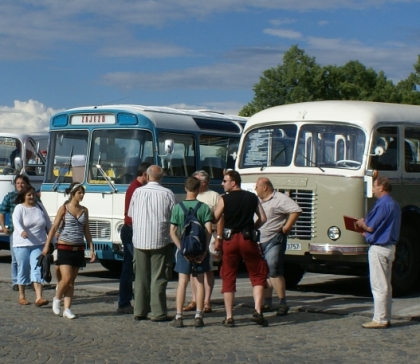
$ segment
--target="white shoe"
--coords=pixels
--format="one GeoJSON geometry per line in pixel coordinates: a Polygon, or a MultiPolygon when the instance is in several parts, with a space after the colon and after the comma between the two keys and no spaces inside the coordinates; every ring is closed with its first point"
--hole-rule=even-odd
{"type": "Polygon", "coordinates": [[[52,309],[55,315],[59,315],[60,314],[60,310],[61,300],[54,297],[53,300],[52,305],[52,309]]]}
{"type": "Polygon", "coordinates": [[[73,319],[77,316],[73,314],[70,309],[65,309],[63,312],[63,317],[65,317],[69,319],[73,319]]]}

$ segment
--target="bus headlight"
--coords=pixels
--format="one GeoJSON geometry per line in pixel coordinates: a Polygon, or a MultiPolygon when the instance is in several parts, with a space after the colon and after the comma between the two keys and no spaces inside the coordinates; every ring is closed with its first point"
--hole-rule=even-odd
{"type": "Polygon", "coordinates": [[[328,229],[328,237],[332,240],[334,241],[340,238],[341,234],[341,233],[340,229],[336,226],[333,226],[328,229]]]}

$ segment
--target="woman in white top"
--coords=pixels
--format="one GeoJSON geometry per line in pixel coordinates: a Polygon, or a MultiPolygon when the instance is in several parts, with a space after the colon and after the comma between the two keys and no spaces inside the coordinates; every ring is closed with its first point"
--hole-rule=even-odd
{"type": "Polygon", "coordinates": [[[47,232],[51,226],[46,210],[41,203],[36,201],[35,191],[33,187],[29,185],[23,188],[18,194],[15,201],[16,205],[12,216],[14,229],[13,234],[13,247],[17,263],[18,270],[17,275],[17,283],[19,287],[19,297],[18,302],[21,306],[30,304],[25,297],[25,286],[33,282],[36,297],[35,306],[40,307],[48,304],[48,301],[42,298],[42,284],[41,269],[37,267],[37,259],[41,253],[47,238],[47,232]]]}

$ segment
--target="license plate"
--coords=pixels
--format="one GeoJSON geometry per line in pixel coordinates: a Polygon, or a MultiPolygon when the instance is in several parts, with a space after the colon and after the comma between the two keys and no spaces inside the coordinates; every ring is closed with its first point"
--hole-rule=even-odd
{"type": "Polygon", "coordinates": [[[287,243],[286,251],[287,250],[291,250],[298,251],[302,250],[301,248],[301,244],[299,243],[287,243]]]}
{"type": "Polygon", "coordinates": [[[85,258],[90,258],[90,250],[85,250],[84,253],[85,258]]]}

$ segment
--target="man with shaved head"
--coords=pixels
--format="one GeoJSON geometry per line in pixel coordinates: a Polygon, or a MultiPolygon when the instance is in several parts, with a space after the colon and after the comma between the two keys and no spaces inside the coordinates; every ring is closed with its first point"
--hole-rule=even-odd
{"type": "Polygon", "coordinates": [[[293,225],[298,218],[302,210],[291,198],[282,193],[275,191],[271,182],[268,178],[259,178],[256,183],[255,188],[256,193],[260,200],[261,205],[266,215],[267,219],[266,223],[260,227],[260,242],[269,270],[268,289],[266,289],[264,310],[271,310],[272,296],[272,290],[273,288],[279,300],[277,315],[282,316],[287,314],[289,307],[286,301],[284,271],[284,257],[287,244],[287,237],[293,225]]]}

